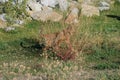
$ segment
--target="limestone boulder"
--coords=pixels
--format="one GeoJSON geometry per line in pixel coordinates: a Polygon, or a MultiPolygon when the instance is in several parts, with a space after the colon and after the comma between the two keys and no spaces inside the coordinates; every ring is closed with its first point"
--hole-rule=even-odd
{"type": "Polygon", "coordinates": [[[61,11],[67,11],[67,10],[69,6],[68,1],[66,0],[58,0],[59,6],[61,11]]]}
{"type": "Polygon", "coordinates": [[[48,7],[44,7],[42,11],[35,12],[31,13],[31,17],[36,20],[40,20],[44,22],[49,20],[51,21],[58,22],[59,21],[64,17],[58,13],[54,11],[50,8],[48,7]]]}
{"type": "Polygon", "coordinates": [[[73,8],[70,13],[67,17],[65,21],[65,23],[70,24],[75,23],[73,24],[78,23],[78,17],[79,9],[77,8],[73,8]]]}
{"type": "Polygon", "coordinates": [[[29,11],[35,12],[43,10],[42,9],[42,5],[38,2],[37,2],[34,0],[28,0],[27,5],[27,9],[26,7],[27,12],[31,12],[29,11]]]}
{"type": "Polygon", "coordinates": [[[43,5],[49,7],[47,6],[51,7],[55,7],[58,3],[58,0],[40,0],[40,3],[43,5]]]}
{"type": "Polygon", "coordinates": [[[97,7],[90,5],[86,4],[82,4],[82,6],[80,7],[82,7],[81,11],[81,15],[88,17],[97,16],[101,15],[100,14],[99,9],[97,7]]]}

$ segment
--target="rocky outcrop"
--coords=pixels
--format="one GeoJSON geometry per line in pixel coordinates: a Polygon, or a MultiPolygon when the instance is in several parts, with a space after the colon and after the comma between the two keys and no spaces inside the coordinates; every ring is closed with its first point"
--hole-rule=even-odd
{"type": "MultiPolygon", "coordinates": [[[[43,22],[47,21],[51,20],[49,21],[57,22],[61,20],[62,20],[63,16],[63,15],[58,13],[59,11],[63,11],[61,13],[65,12],[69,12],[67,14],[69,15],[65,15],[66,19],[65,18],[65,23],[69,24],[76,23],[78,22],[78,18],[79,14],[83,15],[84,16],[90,17],[94,16],[98,16],[100,15],[100,11],[109,10],[110,8],[111,3],[116,2],[113,0],[105,0],[103,1],[99,0],[101,1],[91,0],[27,0],[27,2],[25,6],[26,6],[26,10],[29,15],[30,18],[37,20],[43,21],[43,22]],[[56,9],[57,7],[58,12],[54,10],[56,10],[56,9]],[[95,4],[93,3],[98,2],[95,4]],[[97,7],[93,6],[96,5],[97,7]]],[[[15,21],[12,21],[16,24],[20,25],[24,23],[24,20],[23,20],[16,18],[17,19],[13,19],[15,21]]],[[[12,2],[15,6],[17,2],[18,4],[19,2],[19,4],[23,2],[25,0],[13,0],[12,2]]],[[[3,21],[6,21],[6,18],[5,20],[4,15],[0,15],[0,19],[3,21]]],[[[0,3],[4,3],[8,1],[9,0],[0,0],[0,3]]],[[[120,0],[115,0],[118,1],[120,0]]],[[[13,18],[9,18],[11,19],[13,18]]],[[[27,19],[26,17],[25,19],[27,19]]]]}
{"type": "Polygon", "coordinates": [[[27,4],[27,8],[28,8],[33,11],[41,11],[41,8],[44,6],[53,8],[57,5],[58,5],[61,11],[67,11],[68,7],[68,0],[28,0],[27,4]]]}

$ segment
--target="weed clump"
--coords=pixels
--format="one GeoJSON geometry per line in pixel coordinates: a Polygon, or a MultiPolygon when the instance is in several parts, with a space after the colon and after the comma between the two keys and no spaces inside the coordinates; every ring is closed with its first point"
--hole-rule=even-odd
{"type": "Polygon", "coordinates": [[[17,21],[18,19],[21,20],[25,19],[28,15],[26,11],[26,1],[28,0],[23,0],[22,3],[15,2],[12,0],[8,0],[8,1],[4,3],[0,3],[1,5],[0,6],[0,10],[1,12],[0,13],[4,13],[7,15],[5,16],[8,23],[8,25],[10,25],[14,23],[16,19],[17,21]]]}

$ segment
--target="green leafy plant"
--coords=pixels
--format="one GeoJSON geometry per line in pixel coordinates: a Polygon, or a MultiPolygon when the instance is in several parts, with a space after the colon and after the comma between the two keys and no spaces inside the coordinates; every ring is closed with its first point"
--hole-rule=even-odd
{"type": "Polygon", "coordinates": [[[28,17],[26,10],[26,1],[28,0],[23,0],[22,3],[17,3],[19,2],[13,3],[13,0],[9,0],[9,1],[4,3],[3,5],[2,3],[1,10],[2,8],[2,13],[6,13],[7,14],[6,17],[8,24],[13,24],[15,20],[19,19],[22,20],[20,19],[25,19],[26,17],[27,15],[28,17]]]}

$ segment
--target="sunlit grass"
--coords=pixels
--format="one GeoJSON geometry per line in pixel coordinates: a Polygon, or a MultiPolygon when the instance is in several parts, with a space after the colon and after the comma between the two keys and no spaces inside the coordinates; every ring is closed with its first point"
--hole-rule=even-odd
{"type": "Polygon", "coordinates": [[[61,22],[59,23],[54,23],[49,21],[44,23],[42,22],[36,21],[32,21],[28,22],[21,28],[17,27],[15,31],[10,32],[6,32],[2,29],[0,29],[0,74],[2,73],[5,79],[13,79],[14,77],[18,77],[18,78],[27,76],[27,78],[30,78],[34,76],[41,77],[44,79],[53,80],[79,80],[79,79],[83,80],[87,79],[92,78],[96,80],[112,80],[114,79],[119,80],[120,72],[119,73],[120,63],[120,54],[119,56],[120,48],[120,26],[119,28],[120,22],[118,20],[106,17],[106,14],[120,15],[119,6],[120,5],[115,5],[110,11],[101,12],[101,16],[99,17],[94,16],[96,17],[89,18],[82,16],[80,16],[80,20],[75,33],[71,38],[71,42],[73,46],[78,52],[77,56],[75,60],[65,61],[60,60],[52,57],[51,58],[47,58],[44,56],[39,56],[41,55],[39,50],[37,50],[26,48],[22,48],[20,45],[21,42],[25,42],[26,46],[28,43],[28,46],[34,44],[34,39],[38,39],[40,34],[39,30],[42,29],[44,34],[57,32],[62,30],[63,29],[67,26],[61,22]],[[110,73],[109,71],[114,71],[110,73]],[[113,74],[115,75],[111,76],[109,76],[113,74]],[[103,73],[100,72],[102,71],[103,73]],[[95,75],[97,76],[92,76],[95,75]]]}

